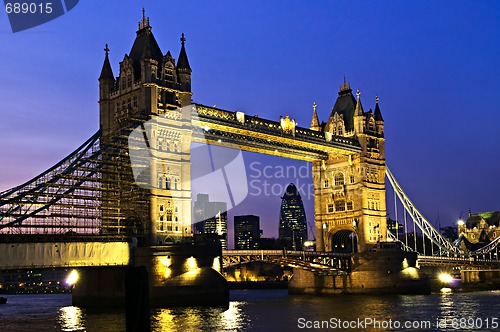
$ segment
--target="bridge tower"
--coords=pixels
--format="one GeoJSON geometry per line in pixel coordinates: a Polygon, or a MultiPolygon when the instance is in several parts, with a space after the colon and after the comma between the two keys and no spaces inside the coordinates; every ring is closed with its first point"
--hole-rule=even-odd
{"type": "Polygon", "coordinates": [[[358,252],[367,251],[379,241],[386,241],[386,214],[385,181],[384,123],[376,96],[375,111],[370,110],[365,113],[361,101],[361,93],[357,90],[357,99],[353,96],[350,84],[344,80],[329,118],[327,122],[320,125],[315,103],[311,129],[324,132],[327,139],[333,136],[348,137],[357,139],[361,147],[360,152],[350,156],[330,154],[327,160],[312,162],[315,195],[315,222],[317,247],[317,251],[358,252]]]}
{"type": "Polygon", "coordinates": [[[192,131],[191,126],[191,113],[189,107],[184,107],[191,104],[191,70],[185,48],[185,38],[183,33],[181,39],[181,47],[177,63],[169,51],[163,54],[153,34],[149,19],[145,17],[143,9],[142,19],[139,23],[136,38],[130,51],[119,64],[119,75],[115,78],[110,64],[107,44],[105,51],[105,59],[99,79],[99,96],[101,139],[101,150],[105,151],[103,157],[114,161],[103,174],[103,186],[107,187],[102,199],[102,219],[108,232],[125,233],[124,235],[135,235],[147,245],[153,245],[177,243],[190,234],[191,224],[190,149],[192,131]],[[134,129],[139,129],[146,143],[148,151],[142,151],[147,155],[140,166],[130,162],[127,140],[134,129]],[[136,176],[134,167],[140,168],[140,181],[136,176]]]}

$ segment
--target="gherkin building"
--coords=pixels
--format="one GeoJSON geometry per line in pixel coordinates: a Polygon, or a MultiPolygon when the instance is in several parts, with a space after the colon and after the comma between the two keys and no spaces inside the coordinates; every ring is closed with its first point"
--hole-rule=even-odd
{"type": "Polygon", "coordinates": [[[287,187],[283,196],[282,199],[280,211],[279,234],[279,238],[287,249],[302,250],[305,241],[307,241],[307,225],[305,212],[303,202],[299,192],[294,184],[290,183],[287,187]]]}

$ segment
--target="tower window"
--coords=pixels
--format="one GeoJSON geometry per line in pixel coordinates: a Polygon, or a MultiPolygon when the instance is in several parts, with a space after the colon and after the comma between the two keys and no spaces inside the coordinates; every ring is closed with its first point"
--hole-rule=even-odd
{"type": "Polygon", "coordinates": [[[171,189],[171,182],[170,178],[167,177],[165,182],[165,186],[167,186],[164,188],[168,190],[171,189]]]}
{"type": "Polygon", "coordinates": [[[336,212],[341,212],[346,210],[346,205],[344,200],[340,200],[335,202],[335,208],[336,212]]]}
{"type": "Polygon", "coordinates": [[[327,207],[327,212],[329,213],[333,213],[334,211],[334,205],[332,204],[328,204],[327,207]]]}
{"type": "Polygon", "coordinates": [[[324,180],[324,188],[328,188],[329,186],[329,182],[326,178],[326,180],[324,180]]]}
{"type": "Polygon", "coordinates": [[[353,203],[352,201],[348,201],[347,204],[347,209],[348,211],[352,211],[353,209],[353,203]]]}
{"type": "Polygon", "coordinates": [[[335,186],[337,186],[344,185],[345,181],[343,173],[340,172],[335,174],[335,186]]]}

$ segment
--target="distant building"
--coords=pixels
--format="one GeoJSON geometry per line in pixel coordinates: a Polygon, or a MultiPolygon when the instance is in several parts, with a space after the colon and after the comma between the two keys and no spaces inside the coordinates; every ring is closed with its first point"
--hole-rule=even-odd
{"type": "Polygon", "coordinates": [[[259,243],[261,234],[260,225],[260,220],[259,216],[251,215],[242,215],[240,216],[234,216],[234,237],[235,249],[239,250],[250,249],[259,249],[259,243]]]}
{"type": "Polygon", "coordinates": [[[404,237],[405,235],[405,229],[403,224],[397,222],[397,221],[390,218],[388,218],[387,221],[387,230],[389,231],[395,236],[400,239],[404,237]]]}
{"type": "Polygon", "coordinates": [[[496,238],[500,236],[500,210],[495,212],[484,212],[472,214],[470,212],[468,219],[464,222],[459,222],[458,231],[459,236],[463,235],[466,241],[464,245],[470,250],[476,250],[495,240],[496,238]]]}
{"type": "Polygon", "coordinates": [[[307,225],[305,212],[302,199],[296,187],[292,182],[287,187],[283,196],[282,199],[280,211],[279,230],[279,239],[286,243],[285,247],[288,249],[301,250],[305,241],[307,240],[307,225]]]}
{"type": "Polygon", "coordinates": [[[227,204],[224,202],[209,202],[209,194],[198,194],[197,199],[194,203],[193,213],[194,223],[194,230],[196,234],[216,234],[220,240],[223,249],[227,249],[227,204]]]}

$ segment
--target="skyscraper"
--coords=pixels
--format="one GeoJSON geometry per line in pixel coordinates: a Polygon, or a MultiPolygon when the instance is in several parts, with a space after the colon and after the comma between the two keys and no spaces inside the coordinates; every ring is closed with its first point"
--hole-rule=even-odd
{"type": "Polygon", "coordinates": [[[260,230],[260,220],[259,216],[251,215],[243,215],[241,216],[234,216],[234,237],[235,249],[239,250],[250,249],[259,249],[259,243],[261,231],[260,230]]]}
{"type": "Polygon", "coordinates": [[[224,202],[209,202],[209,194],[197,194],[197,199],[194,203],[194,210],[193,212],[195,233],[200,234],[217,234],[221,242],[223,249],[227,249],[227,204],[224,202]]]}
{"type": "Polygon", "coordinates": [[[287,187],[282,198],[280,213],[279,232],[279,239],[281,239],[285,242],[288,249],[301,250],[303,244],[307,239],[307,225],[305,212],[301,196],[296,187],[292,182],[287,187]]]}

